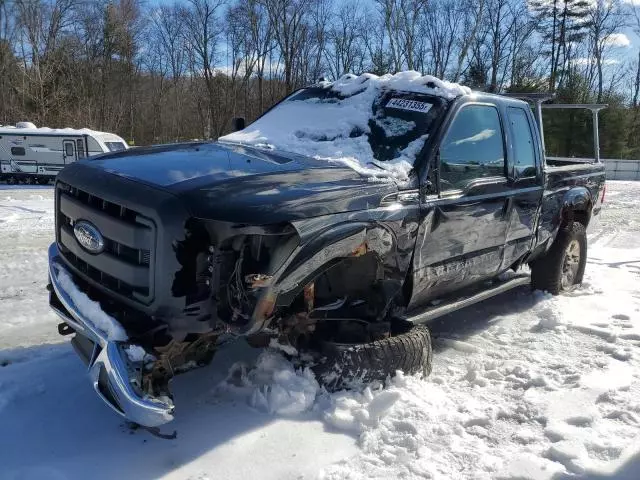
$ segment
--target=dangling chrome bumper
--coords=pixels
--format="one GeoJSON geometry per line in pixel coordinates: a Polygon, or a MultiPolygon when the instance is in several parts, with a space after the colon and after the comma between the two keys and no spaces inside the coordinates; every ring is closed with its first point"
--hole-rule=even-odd
{"type": "Polygon", "coordinates": [[[71,342],[79,355],[88,366],[88,372],[95,390],[102,400],[121,416],[133,422],[148,427],[154,427],[167,423],[173,419],[174,405],[170,400],[157,398],[141,393],[134,383],[136,365],[130,361],[124,349],[127,344],[109,340],[104,333],[94,326],[90,320],[86,318],[70,296],[61,285],[58,279],[58,274],[61,270],[73,277],[60,258],[57,245],[53,243],[49,248],[49,275],[51,284],[50,305],[55,312],[77,334],[71,342]]]}

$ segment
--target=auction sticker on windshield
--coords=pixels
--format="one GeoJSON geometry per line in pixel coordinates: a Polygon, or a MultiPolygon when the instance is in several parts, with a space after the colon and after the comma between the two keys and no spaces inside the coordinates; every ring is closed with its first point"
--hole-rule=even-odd
{"type": "Polygon", "coordinates": [[[426,113],[434,106],[430,103],[413,100],[396,98],[392,98],[386,105],[386,108],[392,108],[426,113]]]}

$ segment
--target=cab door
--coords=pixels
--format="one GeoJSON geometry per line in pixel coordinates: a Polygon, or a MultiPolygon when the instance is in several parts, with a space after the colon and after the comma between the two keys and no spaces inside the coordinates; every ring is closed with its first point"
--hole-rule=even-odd
{"type": "Polygon", "coordinates": [[[425,196],[421,201],[421,220],[414,257],[413,295],[410,304],[411,308],[469,285],[495,276],[502,266],[510,205],[510,189],[506,172],[506,151],[503,124],[500,112],[494,104],[480,103],[469,103],[461,106],[455,113],[440,143],[437,160],[438,165],[439,195],[425,196]]]}
{"type": "Polygon", "coordinates": [[[507,169],[512,192],[512,200],[508,214],[507,236],[505,242],[505,252],[502,269],[506,269],[518,262],[530,251],[534,237],[543,193],[542,176],[542,152],[534,141],[535,125],[530,112],[519,106],[514,105],[506,107],[506,122],[508,126],[507,132],[510,139],[511,154],[508,162],[507,169]]]}
{"type": "Polygon", "coordinates": [[[65,165],[75,162],[77,159],[75,144],[75,140],[69,140],[65,139],[63,142],[63,160],[65,165]]]}

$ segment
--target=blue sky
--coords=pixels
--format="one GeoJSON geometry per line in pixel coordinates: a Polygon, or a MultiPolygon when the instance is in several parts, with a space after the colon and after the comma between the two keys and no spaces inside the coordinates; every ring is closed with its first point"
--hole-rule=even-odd
{"type": "MultiPolygon", "coordinates": [[[[610,65],[626,65],[636,61],[638,57],[638,50],[640,47],[640,38],[634,31],[633,25],[635,24],[635,19],[630,11],[628,17],[628,22],[629,26],[623,28],[611,39],[612,47],[607,53],[608,57],[607,60],[610,65]]],[[[631,9],[632,8],[637,9],[640,16],[640,0],[611,0],[621,2],[623,7],[631,9]]],[[[167,5],[175,3],[181,3],[186,4],[187,0],[147,0],[150,5],[167,5]]],[[[368,3],[373,6],[374,0],[363,0],[365,4],[368,3]]],[[[339,5],[343,0],[333,0],[334,5],[339,5]]],[[[594,2],[598,0],[591,0],[594,2]]]]}

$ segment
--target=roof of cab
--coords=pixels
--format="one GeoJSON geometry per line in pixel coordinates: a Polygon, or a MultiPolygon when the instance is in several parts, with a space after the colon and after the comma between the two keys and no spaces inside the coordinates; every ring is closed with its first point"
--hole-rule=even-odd
{"type": "Polygon", "coordinates": [[[491,93],[478,91],[473,91],[460,97],[467,99],[478,101],[482,101],[490,103],[510,105],[518,106],[520,107],[525,106],[529,106],[529,103],[527,101],[514,97],[506,96],[498,94],[491,93]]]}

